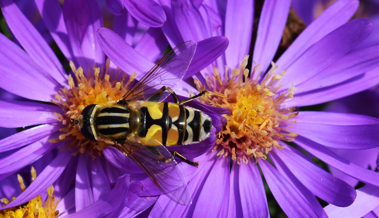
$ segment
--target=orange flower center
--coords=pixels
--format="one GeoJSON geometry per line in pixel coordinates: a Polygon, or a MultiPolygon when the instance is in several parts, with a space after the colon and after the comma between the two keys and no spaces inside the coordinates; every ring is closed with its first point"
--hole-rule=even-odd
{"type": "MultiPolygon", "coordinates": [[[[206,77],[209,94],[201,97],[201,101],[206,104],[218,107],[228,108],[232,113],[225,115],[227,122],[219,133],[214,150],[218,150],[218,155],[226,156],[231,155],[232,160],[239,164],[241,160],[246,164],[252,158],[266,158],[266,154],[274,148],[282,149],[277,140],[292,141],[297,134],[289,130],[290,123],[295,122],[294,118],[297,114],[294,108],[284,108],[280,105],[288,99],[292,98],[295,90],[294,86],[284,92],[278,92],[281,86],[277,84],[281,77],[285,75],[285,70],[279,75],[275,73],[277,66],[273,64],[270,70],[261,82],[257,79],[248,78],[249,70],[245,69],[247,64],[247,55],[239,67],[232,70],[232,76],[229,78],[227,69],[223,80],[221,80],[218,69],[214,67],[214,77],[206,77]]],[[[198,90],[201,91],[206,88],[198,80],[194,80],[198,90]]],[[[256,65],[252,74],[257,73],[257,78],[259,78],[260,71],[256,65]]]]}
{"type": "Polygon", "coordinates": [[[73,120],[77,120],[84,108],[91,104],[103,104],[109,102],[114,102],[122,98],[134,80],[135,74],[129,77],[128,77],[119,70],[114,71],[109,69],[110,62],[108,59],[104,68],[98,68],[94,67],[93,71],[89,70],[87,76],[85,76],[81,67],[80,66],[77,70],[72,62],[69,62],[74,75],[74,79],[70,74],[68,78],[70,89],[62,88],[52,102],[62,108],[63,114],[56,114],[58,118],[57,118],[65,127],[59,130],[63,133],[56,139],[50,140],[50,142],[57,143],[57,142],[66,141],[65,148],[69,147],[74,149],[75,153],[87,153],[95,157],[101,154],[103,149],[109,145],[102,142],[91,142],[84,137],[76,125],[72,126],[73,120]]]}

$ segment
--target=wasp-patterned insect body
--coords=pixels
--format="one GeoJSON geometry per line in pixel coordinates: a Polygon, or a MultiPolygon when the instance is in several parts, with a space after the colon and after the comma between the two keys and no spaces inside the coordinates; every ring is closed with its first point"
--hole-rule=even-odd
{"type": "Polygon", "coordinates": [[[182,204],[187,205],[191,203],[191,198],[187,188],[187,184],[175,160],[175,156],[187,163],[194,166],[199,164],[188,159],[174,151],[170,151],[165,147],[176,145],[185,145],[202,141],[209,137],[212,126],[210,117],[201,111],[184,105],[183,104],[203,95],[206,91],[185,100],[180,101],[172,89],[183,77],[195,53],[197,46],[195,42],[185,42],[175,48],[163,58],[148,72],[136,82],[127,91],[121,99],[103,104],[93,104],[86,106],[77,120],[73,119],[73,125],[77,124],[84,137],[91,141],[98,141],[109,144],[124,153],[130,158],[144,171],[163,193],[176,202],[182,204]],[[175,103],[162,102],[167,97],[166,90],[175,98],[175,103]]]}
{"type": "Polygon", "coordinates": [[[79,117],[80,128],[83,134],[88,140],[97,141],[100,139],[117,140],[117,141],[124,140],[132,141],[147,146],[156,146],[163,145],[167,146],[178,145],[184,145],[202,141],[208,137],[211,127],[211,118],[201,111],[196,109],[179,104],[163,102],[137,101],[130,102],[126,105],[119,105],[115,102],[112,106],[108,104],[103,106],[94,104],[88,106],[84,109],[80,118],[79,117]]]}

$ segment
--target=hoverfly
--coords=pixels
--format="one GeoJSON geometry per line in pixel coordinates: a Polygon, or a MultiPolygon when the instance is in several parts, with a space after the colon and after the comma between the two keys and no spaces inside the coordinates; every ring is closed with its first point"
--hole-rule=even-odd
{"type": "Polygon", "coordinates": [[[89,105],[84,109],[76,122],[84,137],[92,141],[102,141],[115,147],[132,159],[150,178],[161,191],[173,200],[181,204],[190,204],[191,200],[182,174],[174,158],[176,156],[187,163],[197,167],[197,163],[191,161],[176,152],[169,152],[165,146],[184,145],[201,141],[209,137],[212,126],[210,117],[201,111],[184,105],[183,104],[203,95],[205,91],[185,100],[180,101],[175,93],[169,86],[175,85],[181,80],[193,58],[197,44],[193,42],[185,42],[173,49],[136,83],[128,90],[120,100],[99,105],[95,104],[89,105]],[[175,103],[161,102],[170,94],[175,99],[175,103]],[[145,98],[149,93],[153,93],[149,98],[145,98]],[[156,90],[157,86],[162,88],[156,90]]]}

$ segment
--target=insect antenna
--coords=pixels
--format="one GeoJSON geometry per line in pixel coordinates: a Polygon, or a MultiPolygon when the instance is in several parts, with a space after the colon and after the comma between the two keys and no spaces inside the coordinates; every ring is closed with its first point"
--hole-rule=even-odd
{"type": "Polygon", "coordinates": [[[78,124],[79,120],[77,120],[73,118],[71,118],[72,123],[69,128],[71,128],[77,124],[78,124]]]}

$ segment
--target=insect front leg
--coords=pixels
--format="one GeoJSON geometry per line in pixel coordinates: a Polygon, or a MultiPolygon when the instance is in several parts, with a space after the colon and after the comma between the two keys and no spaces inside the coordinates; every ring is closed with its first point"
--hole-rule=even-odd
{"type": "Polygon", "coordinates": [[[202,96],[203,95],[207,92],[207,90],[203,90],[203,91],[196,95],[184,100],[180,101],[179,104],[183,104],[193,100],[202,96]]]}
{"type": "Polygon", "coordinates": [[[179,100],[177,95],[176,94],[171,88],[164,86],[163,85],[160,89],[147,99],[147,101],[159,102],[157,101],[159,101],[161,97],[164,92],[165,91],[167,90],[172,95],[174,99],[176,104],[179,104],[179,100]]]}

